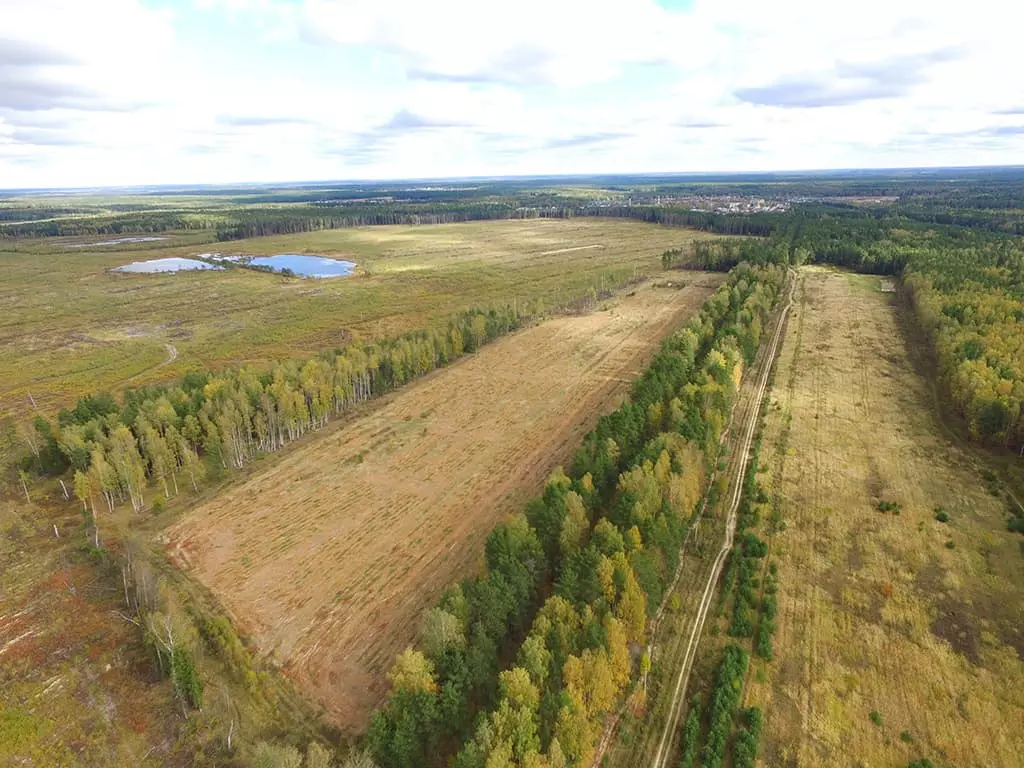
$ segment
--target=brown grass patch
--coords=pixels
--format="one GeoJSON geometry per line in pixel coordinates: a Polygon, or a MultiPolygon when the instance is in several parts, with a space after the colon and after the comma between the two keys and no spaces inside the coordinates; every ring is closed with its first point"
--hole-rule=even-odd
{"type": "Polygon", "coordinates": [[[810,268],[801,271],[800,299],[779,361],[773,398],[782,406],[770,412],[764,437],[768,450],[769,485],[779,496],[788,528],[774,540],[780,579],[775,656],[760,684],[752,675],[747,700],[767,710],[762,753],[770,766],[901,765],[920,756],[960,766],[1019,766],[1024,745],[1024,666],[1013,643],[1024,617],[1024,564],[1015,535],[1006,532],[1003,508],[986,492],[977,458],[949,443],[935,422],[925,383],[910,365],[890,295],[880,292],[877,279],[810,268]],[[880,499],[899,503],[899,515],[878,511],[880,499]],[[948,525],[933,519],[937,505],[949,512],[948,525]],[[875,726],[868,715],[877,709],[883,725],[875,726]],[[899,738],[907,730],[913,741],[899,738]]]}
{"type": "Polygon", "coordinates": [[[450,582],[477,569],[483,542],[493,525],[521,506],[558,463],[566,461],[599,414],[610,409],[649,360],[658,342],[698,308],[722,278],[689,274],[690,286],[678,291],[644,286],[601,312],[546,322],[491,344],[477,354],[404,389],[373,413],[309,442],[195,510],[170,531],[170,550],[214,593],[263,653],[272,655],[305,692],[326,706],[332,719],[347,729],[359,729],[386,692],[385,673],[397,652],[416,639],[422,615],[450,582]]]}

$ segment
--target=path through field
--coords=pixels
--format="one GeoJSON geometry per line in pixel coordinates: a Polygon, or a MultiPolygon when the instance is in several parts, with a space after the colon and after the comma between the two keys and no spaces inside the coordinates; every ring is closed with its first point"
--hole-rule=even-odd
{"type": "Polygon", "coordinates": [[[160,364],[164,366],[174,362],[178,358],[178,353],[177,349],[174,344],[169,343],[165,343],[164,346],[168,354],[167,360],[160,364]]]}
{"type": "Polygon", "coordinates": [[[703,629],[725,561],[733,545],[738,509],[744,486],[744,481],[770,375],[791,307],[795,282],[791,279],[788,293],[773,334],[754,370],[756,384],[741,413],[741,418],[735,425],[740,437],[730,461],[730,487],[729,506],[726,513],[725,536],[707,577],[695,617],[689,632],[687,642],[670,701],[669,712],[661,732],[657,750],[651,764],[652,768],[663,768],[671,764],[673,739],[679,727],[686,697],[687,685],[703,629]]]}
{"type": "Polygon", "coordinates": [[[664,676],[664,685],[644,689],[651,698],[645,716],[644,728],[624,742],[614,740],[620,733],[620,714],[607,723],[591,765],[628,766],[668,766],[673,756],[673,744],[685,707],[687,686],[709,610],[712,604],[723,565],[732,546],[737,512],[756,428],[773,363],[784,334],[795,282],[791,280],[787,293],[771,324],[752,366],[746,371],[728,432],[723,437],[730,446],[728,461],[722,473],[728,479],[725,514],[708,514],[689,532],[674,579],[650,628],[651,646],[647,649],[664,676]],[[666,611],[672,593],[680,597],[677,610],[666,611]],[[706,541],[699,547],[697,539],[706,541]]]}
{"type": "Polygon", "coordinates": [[[367,416],[310,440],[193,511],[168,533],[171,556],[213,591],[262,652],[273,655],[302,690],[326,706],[329,718],[348,731],[359,730],[387,690],[385,674],[396,654],[416,638],[423,615],[447,585],[479,567],[483,541],[495,523],[521,507],[559,463],[565,463],[597,417],[612,408],[653,355],[659,341],[693,315],[723,276],[689,273],[681,290],[643,285],[632,294],[591,315],[551,320],[489,345],[473,356],[408,386],[367,416]]]}

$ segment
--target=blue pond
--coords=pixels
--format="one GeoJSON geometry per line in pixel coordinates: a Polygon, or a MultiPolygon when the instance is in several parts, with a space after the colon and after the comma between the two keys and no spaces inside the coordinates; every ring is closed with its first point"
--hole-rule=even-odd
{"type": "Polygon", "coordinates": [[[254,266],[268,267],[276,272],[281,272],[287,269],[299,276],[315,278],[325,278],[347,276],[353,274],[356,264],[352,262],[322,257],[292,254],[278,254],[280,255],[252,257],[247,262],[254,266]]]}

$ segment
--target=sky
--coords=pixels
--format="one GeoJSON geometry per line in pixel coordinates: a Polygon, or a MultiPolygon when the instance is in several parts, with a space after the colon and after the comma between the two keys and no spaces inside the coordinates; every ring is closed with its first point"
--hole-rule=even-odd
{"type": "Polygon", "coordinates": [[[1005,0],[834,0],[505,0],[0,0],[0,188],[214,183],[554,174],[753,171],[846,168],[1024,164],[1024,51],[1018,39],[1024,20],[1024,4],[1005,0]]]}

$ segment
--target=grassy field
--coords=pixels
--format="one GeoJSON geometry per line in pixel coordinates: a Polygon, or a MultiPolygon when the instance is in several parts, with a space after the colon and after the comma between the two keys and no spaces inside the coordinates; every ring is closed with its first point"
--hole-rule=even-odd
{"type": "Polygon", "coordinates": [[[493,221],[419,227],[398,226],[343,229],[216,244],[208,232],[172,235],[165,241],[96,248],[68,248],[74,243],[110,240],[103,236],[0,242],[0,301],[6,309],[0,322],[0,416],[25,410],[30,393],[43,411],[59,408],[90,392],[175,378],[192,369],[302,356],[344,343],[354,335],[367,340],[439,324],[461,309],[519,301],[554,307],[603,284],[659,269],[661,252],[707,235],[624,220],[554,220],[493,221]],[[359,274],[353,278],[313,281],[244,270],[153,275],[112,273],[107,270],[129,262],[171,256],[188,256],[211,251],[246,254],[313,253],[344,256],[359,263],[359,274]]]}
{"type": "Polygon", "coordinates": [[[787,527],[774,537],[771,556],[778,562],[780,583],[774,662],[754,662],[745,701],[766,711],[760,763],[767,766],[900,766],[924,756],[939,766],[1020,766],[1024,747],[1024,560],[1019,536],[1006,532],[1004,503],[991,493],[983,461],[951,443],[937,423],[926,381],[912,367],[897,321],[894,294],[881,291],[880,279],[807,268],[802,269],[798,300],[779,362],[761,455],[768,476],[762,481],[774,495],[787,527]]]}
{"type": "Polygon", "coordinates": [[[587,429],[614,405],[648,361],[662,339],[695,312],[724,276],[689,272],[674,288],[643,285],[591,315],[553,319],[495,342],[469,358],[407,386],[370,414],[312,439],[192,511],[170,531],[168,548],[175,559],[217,595],[241,628],[346,730],[359,730],[387,690],[385,675],[397,653],[417,637],[422,615],[450,582],[477,569],[484,539],[494,526],[539,490],[552,469],[569,458],[587,429]]]}

